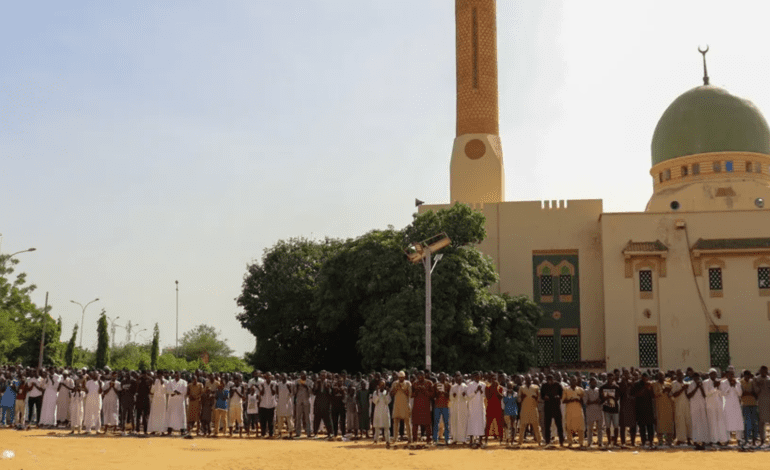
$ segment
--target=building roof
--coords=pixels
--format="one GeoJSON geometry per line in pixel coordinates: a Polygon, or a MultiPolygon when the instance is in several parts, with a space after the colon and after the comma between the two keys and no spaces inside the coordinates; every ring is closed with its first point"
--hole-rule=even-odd
{"type": "Polygon", "coordinates": [[[664,252],[668,251],[668,247],[659,240],[653,241],[649,241],[635,242],[629,239],[629,241],[622,251],[624,253],[641,253],[646,252],[655,253],[664,252]]]}
{"type": "Polygon", "coordinates": [[[770,130],[767,122],[757,107],[750,101],[733,95],[721,88],[711,85],[702,85],[687,91],[674,100],[661,117],[654,132],[651,146],[652,162],[653,166],[664,161],[684,156],[711,152],[734,151],[752,152],[770,154],[770,130]]]}
{"type": "Polygon", "coordinates": [[[747,238],[705,239],[699,238],[693,246],[692,250],[699,250],[703,251],[712,250],[735,250],[758,249],[766,249],[770,248],[770,238],[747,238]]]}

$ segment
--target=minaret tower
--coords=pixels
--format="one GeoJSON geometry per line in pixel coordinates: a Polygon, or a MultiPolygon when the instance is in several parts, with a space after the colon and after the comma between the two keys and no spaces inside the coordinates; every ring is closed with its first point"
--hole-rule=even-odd
{"type": "Polygon", "coordinates": [[[450,167],[450,192],[451,202],[476,203],[504,202],[504,171],[498,121],[497,54],[496,29],[496,0],[456,0],[456,63],[457,85],[457,127],[450,167]]]}

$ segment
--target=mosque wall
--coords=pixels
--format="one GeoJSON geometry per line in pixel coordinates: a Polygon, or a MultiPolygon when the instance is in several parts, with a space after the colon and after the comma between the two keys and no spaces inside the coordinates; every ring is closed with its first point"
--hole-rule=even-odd
{"type": "Polygon", "coordinates": [[[770,280],[762,281],[764,275],[770,276],[770,239],[762,238],[770,235],[770,219],[766,211],[733,211],[728,212],[650,213],[607,213],[601,215],[602,251],[604,286],[606,360],[608,369],[632,365],[645,367],[654,366],[664,369],[692,367],[702,370],[731,363],[737,367],[758,368],[764,360],[767,340],[770,336],[770,280]],[[659,242],[663,248],[655,248],[654,242],[659,242]]]}

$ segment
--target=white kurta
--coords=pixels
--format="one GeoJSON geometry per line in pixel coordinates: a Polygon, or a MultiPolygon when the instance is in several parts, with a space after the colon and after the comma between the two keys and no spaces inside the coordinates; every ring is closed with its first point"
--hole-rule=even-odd
{"type": "Polygon", "coordinates": [[[370,399],[371,403],[374,404],[373,427],[378,428],[385,428],[390,426],[390,414],[388,406],[391,400],[390,395],[387,390],[379,391],[380,390],[374,392],[370,399]]]}
{"type": "Polygon", "coordinates": [[[467,386],[463,383],[459,384],[453,384],[450,389],[450,398],[449,402],[450,414],[450,430],[453,441],[461,443],[466,441],[467,435],[468,405],[463,393],[467,391],[467,386]]]}
{"type": "Polygon", "coordinates": [[[57,420],[56,415],[58,394],[57,390],[61,377],[57,374],[52,374],[47,377],[43,383],[45,390],[43,394],[43,399],[40,414],[39,424],[52,426],[56,425],[57,420]]]}
{"type": "Polygon", "coordinates": [[[166,431],[166,400],[165,381],[156,378],[151,389],[152,398],[149,418],[148,423],[148,432],[162,432],[166,431]]]}
{"type": "Polygon", "coordinates": [[[715,383],[710,379],[703,381],[704,389],[706,393],[706,407],[710,438],[708,442],[716,443],[718,442],[725,443],[729,441],[729,437],[726,428],[724,412],[724,401],[719,387],[721,382],[718,378],[715,383]]]}
{"type": "Polygon", "coordinates": [[[168,404],[166,414],[166,427],[176,431],[188,428],[187,427],[185,401],[187,389],[187,382],[181,378],[179,381],[173,380],[168,381],[165,386],[168,397],[168,404]]]}
{"type": "Polygon", "coordinates": [[[485,433],[485,420],[486,416],[485,407],[485,383],[472,381],[468,385],[466,392],[466,398],[468,401],[468,415],[467,434],[471,436],[483,436],[485,433]]]}
{"type": "MultiPolygon", "coordinates": [[[[699,389],[690,399],[690,403],[692,426],[692,441],[699,443],[706,443],[710,441],[709,425],[706,410],[706,403],[705,398],[701,395],[701,391],[699,389]]],[[[689,384],[686,393],[692,393],[696,386],[694,381],[689,384]]]]}
{"type": "Polygon", "coordinates": [[[119,397],[118,393],[121,389],[120,382],[116,381],[114,383],[114,389],[110,389],[110,384],[112,381],[104,382],[103,391],[104,392],[108,389],[110,390],[104,396],[102,406],[104,422],[104,426],[117,426],[119,423],[119,397]]]}
{"type": "MultiPolygon", "coordinates": [[[[70,390],[62,386],[58,391],[57,408],[57,421],[66,421],[70,420],[70,390]]],[[[59,383],[71,388],[74,386],[74,382],[72,378],[63,378],[59,383]]]]}
{"type": "Polygon", "coordinates": [[[728,380],[724,380],[719,387],[725,400],[724,412],[725,420],[725,425],[727,432],[744,431],[744,424],[740,399],[742,395],[742,387],[739,380],[735,380],[735,385],[731,386],[728,380]]]}
{"type": "Polygon", "coordinates": [[[84,413],[84,405],[86,393],[83,390],[75,392],[76,391],[71,392],[69,413],[70,425],[73,430],[80,429],[83,423],[84,413]]]}
{"type": "Polygon", "coordinates": [[[84,413],[83,424],[86,431],[93,429],[99,430],[101,427],[101,418],[100,416],[102,400],[101,394],[99,393],[100,383],[97,381],[89,379],[86,383],[86,395],[84,405],[84,413]]]}

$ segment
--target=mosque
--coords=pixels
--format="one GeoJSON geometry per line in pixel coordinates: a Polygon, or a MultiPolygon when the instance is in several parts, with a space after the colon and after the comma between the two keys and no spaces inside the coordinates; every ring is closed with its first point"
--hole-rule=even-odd
{"type": "MultiPolygon", "coordinates": [[[[478,247],[493,259],[500,276],[497,292],[530,296],[545,312],[536,338],[539,366],[620,368],[629,366],[669,369],[691,366],[699,370],[730,365],[755,370],[768,361],[766,345],[770,337],[770,214],[764,204],[770,201],[770,130],[762,113],[751,103],[709,83],[704,61],[704,84],[683,93],[664,111],[651,137],[651,163],[652,193],[644,212],[604,213],[602,200],[534,201],[505,201],[503,156],[498,127],[496,0],[456,0],[457,128],[450,164],[450,203],[466,203],[486,216],[487,239],[478,247]]],[[[419,211],[437,210],[450,204],[425,204],[419,211]]]]}

